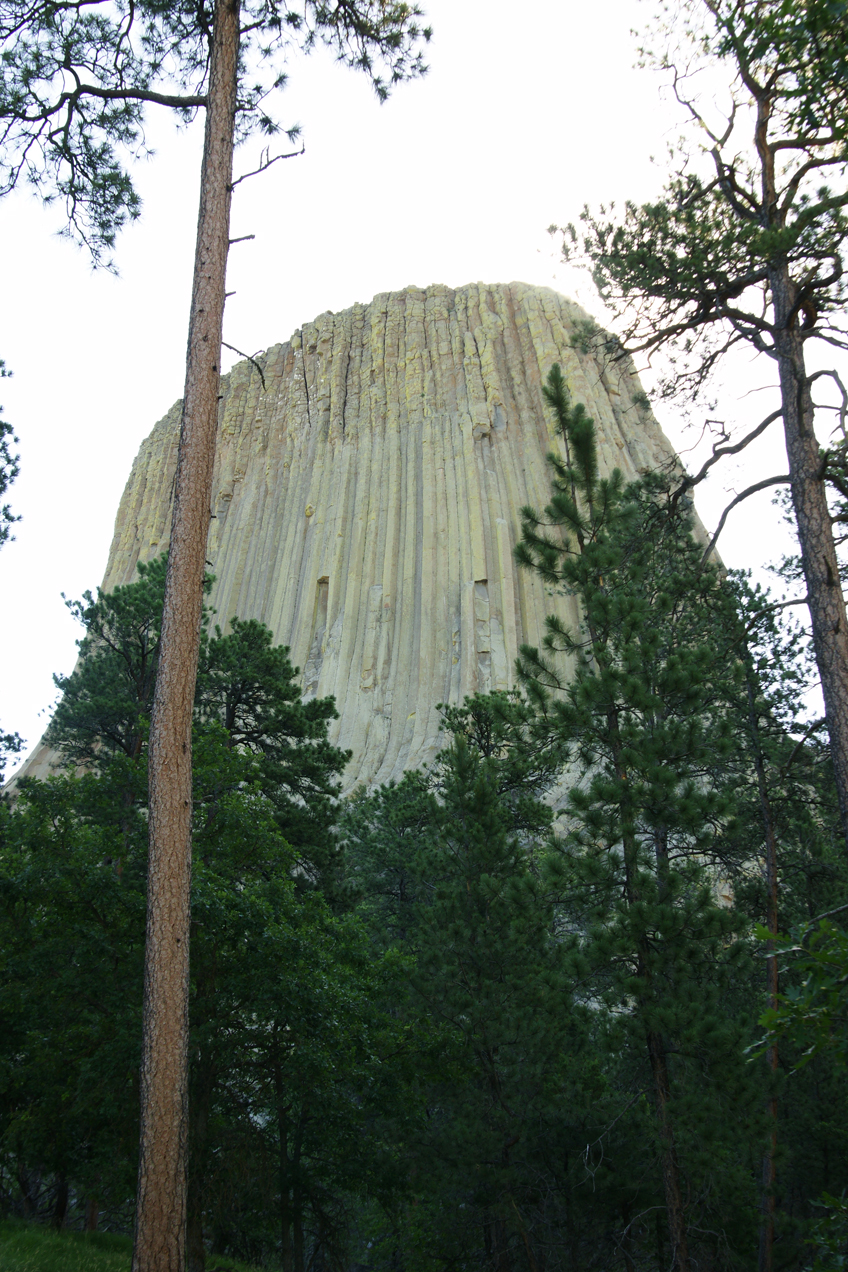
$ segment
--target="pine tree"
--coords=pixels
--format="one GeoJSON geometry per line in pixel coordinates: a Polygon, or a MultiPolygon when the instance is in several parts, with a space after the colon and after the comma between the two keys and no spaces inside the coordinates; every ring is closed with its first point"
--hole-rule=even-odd
{"type": "MultiPolygon", "coordinates": [[[[192,990],[189,1003],[191,1104],[188,1197],[188,1259],[192,1272],[202,1272],[205,1224],[232,1248],[244,1240],[283,1254],[292,1272],[303,1272],[311,1250],[344,1249],[351,1236],[347,1198],[366,1183],[379,1196],[392,1189],[378,1146],[360,1160],[349,1146],[365,1144],[375,1105],[402,1082],[388,1056],[399,1049],[390,1021],[377,1004],[393,974],[391,960],[374,959],[357,920],[334,914],[321,885],[334,890],[337,850],[332,832],[338,779],[348,755],[327,743],[327,725],[336,715],[331,698],[301,703],[294,666],[261,623],[232,621],[230,633],[204,637],[195,713],[193,799],[192,990]],[[292,1116],[298,1146],[296,1180],[289,1177],[278,1125],[284,1109],[292,1116]],[[226,1200],[243,1182],[243,1170],[255,1178],[237,1206],[226,1200]],[[279,1221],[270,1225],[262,1207],[278,1210],[279,1221]]],[[[24,781],[15,808],[1,810],[0,922],[6,959],[3,1003],[11,1028],[0,1061],[6,1101],[3,1141],[21,1163],[31,1162],[126,1211],[134,1158],[146,859],[145,769],[150,706],[157,667],[165,561],[141,567],[139,581],[70,606],[86,627],[76,670],[58,682],[64,693],[49,735],[72,770],[43,782],[24,781]]]]}
{"type": "Polygon", "coordinates": [[[802,5],[776,0],[686,0],[665,12],[650,37],[667,46],[658,53],[643,50],[647,60],[668,73],[685,117],[698,127],[694,144],[685,141],[671,151],[675,169],[655,201],[584,212],[582,233],[569,226],[563,240],[566,257],[579,254],[587,261],[602,298],[621,323],[615,340],[596,330],[593,335],[614,361],[631,352],[666,350],[672,363],[662,386],[667,395],[698,397],[729,351],[742,344],[771,360],[780,387],[776,408],[739,440],[719,439],[699,473],[681,482],[684,489],[702,481],[722,457],[740,452],[780,419],[782,423],[789,471],[764,475],[731,503],[774,484],[789,483],[830,737],[846,847],[848,843],[848,627],[828,498],[828,478],[844,486],[844,438],[827,448],[817,441],[813,383],[831,376],[841,401],[839,368],[808,370],[809,350],[818,345],[846,349],[844,246],[847,244],[848,29],[845,0],[810,0],[802,5]],[[701,99],[694,85],[703,70],[728,74],[726,94],[701,99]]]}
{"type": "MultiPolygon", "coordinates": [[[[18,456],[13,454],[10,448],[10,441],[15,444],[18,440],[13,434],[12,426],[2,418],[2,407],[0,407],[0,496],[4,495],[19,473],[18,456]]],[[[19,753],[24,743],[18,734],[0,734],[0,784],[2,783],[3,775],[8,756],[19,753]]],[[[20,518],[13,514],[9,504],[0,505],[0,546],[7,542],[11,535],[11,527],[20,518]]],[[[11,373],[6,370],[4,361],[0,360],[0,379],[7,377],[11,373]]]]}
{"type": "MultiPolygon", "coordinates": [[[[4,495],[19,473],[19,457],[13,454],[10,448],[10,443],[15,444],[18,439],[14,436],[12,426],[2,418],[2,407],[0,407],[0,498],[4,495]]],[[[0,505],[0,546],[7,542],[11,535],[11,527],[19,518],[12,513],[10,505],[0,505]]],[[[12,374],[7,370],[4,362],[0,358],[0,380],[12,374]]]]}
{"type": "MultiPolygon", "coordinates": [[[[724,830],[734,811],[733,791],[740,763],[735,735],[736,705],[744,692],[742,670],[733,648],[735,613],[731,596],[714,566],[705,566],[686,517],[669,512],[666,479],[655,475],[626,487],[619,472],[600,478],[592,422],[581,405],[572,406],[559,367],[554,367],[544,391],[562,436],[566,456],[550,455],[554,492],[543,517],[525,508],[518,560],[555,587],[577,597],[584,617],[576,634],[551,617],[542,652],[523,647],[519,666],[523,682],[546,721],[555,721],[573,764],[559,859],[552,863],[574,928],[574,954],[591,986],[590,995],[611,1013],[614,1031],[640,1044],[651,1078],[672,1263],[683,1272],[691,1266],[685,1194],[702,1170],[709,1170],[709,1155],[696,1147],[702,1135],[744,1196],[750,1189],[729,1142],[717,1145],[707,1125],[722,1102],[746,1096],[739,1030],[722,1010],[721,999],[739,973],[734,966],[740,918],[717,902],[714,871],[730,871],[739,862],[724,830]],[[711,1112],[707,1110],[701,1084],[710,1088],[711,1112]]],[[[747,1117],[745,1099],[733,1115],[747,1117]]]]}
{"type": "Polygon", "coordinates": [[[76,0],[4,0],[0,7],[0,194],[28,181],[49,201],[58,196],[67,210],[67,231],[87,244],[97,264],[126,220],[137,217],[141,208],[122,154],[144,151],[144,111],[159,104],[187,120],[200,108],[206,115],[180,443],[175,477],[169,561],[148,768],[150,837],[141,1144],[134,1270],[183,1271],[185,1191],[193,705],[202,619],[203,583],[215,449],[235,143],[240,134],[277,131],[265,99],[286,80],[281,66],[291,45],[329,44],[343,63],[366,72],[382,101],[396,82],[424,72],[420,45],[431,33],[417,24],[418,10],[403,2],[376,0],[337,4],[308,0],[300,12],[260,0],[216,0],[198,5],[145,0],[127,5],[97,0],[80,7],[76,0]]]}
{"type": "MultiPolygon", "coordinates": [[[[541,865],[553,812],[542,796],[560,771],[557,746],[546,751],[531,708],[516,694],[469,697],[461,708],[442,708],[448,742],[429,769],[353,803],[343,822],[350,876],[362,899],[359,906],[379,943],[393,943],[414,960],[407,999],[399,1005],[418,1055],[418,1082],[426,1108],[403,1131],[411,1199],[381,1236],[388,1258],[423,1267],[437,1261],[495,1269],[561,1267],[567,1232],[571,1251],[589,1249],[586,1226],[575,1220],[574,1178],[582,1149],[604,1124],[607,1092],[590,1045],[588,1013],[572,1007],[572,990],[541,865]]],[[[603,1240],[600,1222],[591,1237],[603,1240]]]]}
{"type": "MultiPolygon", "coordinates": [[[[337,715],[331,698],[301,701],[296,674],[285,647],[274,646],[271,632],[261,623],[233,618],[226,636],[218,626],[211,635],[202,632],[194,716],[194,744],[201,747],[193,776],[196,824],[210,825],[225,791],[247,785],[258,790],[290,846],[299,853],[302,882],[311,877],[330,890],[336,851],[332,830],[339,777],[349,756],[327,741],[327,726],[337,715]],[[219,749],[229,750],[230,774],[224,782],[219,749]]],[[[168,559],[164,556],[138,565],[138,580],[67,604],[84,629],[77,665],[69,676],[55,678],[62,695],[45,737],[60,752],[66,765],[81,765],[116,783],[123,774],[126,802],[146,803],[146,763],[153,695],[159,667],[162,604],[168,559]]],[[[208,593],[214,580],[207,574],[204,589],[208,593]]]]}
{"type": "MultiPolygon", "coordinates": [[[[0,940],[3,968],[0,978],[0,1010],[4,1023],[0,1052],[0,1158],[23,1181],[39,1176],[71,1188],[76,1198],[93,1202],[115,1222],[126,1224],[134,1188],[138,1131],[138,1078],[143,947],[146,824],[140,809],[125,806],[121,786],[88,774],[82,777],[57,776],[44,783],[23,780],[12,805],[0,809],[0,940]]],[[[35,1218],[30,1201],[23,1209],[35,1218]]]]}

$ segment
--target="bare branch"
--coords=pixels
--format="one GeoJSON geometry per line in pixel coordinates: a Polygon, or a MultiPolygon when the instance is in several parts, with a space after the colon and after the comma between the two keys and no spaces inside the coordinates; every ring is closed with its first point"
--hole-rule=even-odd
{"type": "Polygon", "coordinates": [[[181,109],[187,109],[206,106],[208,101],[206,94],[184,95],[176,95],[159,93],[152,90],[140,89],[106,89],[93,85],[81,84],[78,91],[78,96],[89,96],[105,100],[132,101],[136,100],[181,109]]]}
{"type": "Polygon", "coordinates": [[[702,466],[698,473],[693,477],[687,477],[672,497],[672,507],[676,504],[683,493],[703,481],[712,467],[723,457],[739,453],[764,432],[773,422],[782,417],[782,409],[778,409],[773,412],[738,442],[729,446],[714,446],[712,455],[702,466]]]}
{"type": "Polygon", "coordinates": [[[733,131],[737,107],[735,99],[732,103],[731,113],[728,119],[727,127],[723,135],[719,137],[710,129],[701,113],[696,109],[690,99],[681,95],[678,87],[681,77],[677,67],[671,67],[673,75],[672,89],[677,100],[690,114],[695,121],[702,127],[716,147],[720,147],[726,144],[733,131]]]}
{"type": "MultiPolygon", "coordinates": [[[[771,144],[773,154],[784,149],[805,150],[809,147],[827,147],[837,145],[840,139],[831,133],[829,136],[791,137],[779,139],[771,144]]],[[[844,162],[840,156],[821,161],[828,164],[836,164],[844,162]]]]}
{"type": "Polygon", "coordinates": [[[808,377],[809,384],[820,378],[829,378],[833,380],[840,391],[841,401],[840,406],[824,408],[837,411],[839,416],[839,426],[844,438],[848,441],[848,431],[846,431],[846,420],[848,416],[848,392],[839,375],[835,369],[817,371],[808,377]]]}
{"type": "Polygon", "coordinates": [[[848,351],[848,338],[841,333],[838,335],[828,335],[820,328],[816,327],[814,330],[810,331],[809,335],[834,347],[843,351],[848,351]]]}
{"type": "Polygon", "coordinates": [[[752,618],[745,628],[745,632],[746,636],[753,632],[761,619],[767,615],[786,608],[809,604],[808,596],[772,603],[759,609],[752,618]]]}
{"type": "Polygon", "coordinates": [[[718,182],[730,204],[740,218],[749,221],[757,219],[760,213],[760,208],[758,202],[750,192],[740,185],[736,177],[735,164],[728,165],[724,160],[717,144],[711,152],[718,176],[718,182]]]}
{"type": "Polygon", "coordinates": [[[810,923],[817,923],[824,919],[843,913],[848,909],[848,904],[846,904],[822,913],[814,918],[810,923]]]}
{"type": "Polygon", "coordinates": [[[800,753],[804,745],[814,733],[826,724],[826,717],[822,717],[809,726],[804,734],[794,747],[787,760],[781,769],[782,775],[785,775],[791,765],[800,753]]]}
{"type": "Polygon", "coordinates": [[[249,361],[257,371],[260,377],[262,383],[263,391],[267,391],[267,388],[263,371],[254,356],[248,355],[247,354],[222,340],[223,347],[235,353],[249,361]]]}
{"type": "Polygon", "coordinates": [[[138,88],[108,88],[82,83],[73,68],[64,68],[70,72],[77,81],[76,86],[72,91],[62,93],[55,102],[46,104],[39,110],[32,113],[21,112],[15,117],[18,122],[27,123],[34,123],[54,117],[66,104],[72,110],[81,98],[89,97],[106,101],[145,102],[162,105],[178,109],[188,109],[207,106],[206,94],[193,94],[185,95],[160,93],[153,90],[138,88]]]}
{"type": "MultiPolygon", "coordinates": [[[[803,179],[810,172],[826,166],[845,161],[833,159],[810,159],[806,163],[801,164],[785,187],[779,209],[781,218],[785,218],[786,214],[793,203],[799,187],[803,179]]],[[[779,143],[776,143],[773,149],[779,148],[779,143]]]]}
{"type": "Polygon", "coordinates": [[[255,170],[244,174],[231,183],[230,190],[234,190],[237,185],[249,178],[264,172],[274,164],[281,160],[302,156],[305,152],[305,144],[297,151],[278,155],[269,159],[269,152],[267,149],[262,152],[259,165],[255,170]]]}
{"type": "Polygon", "coordinates": [[[769,478],[754,484],[735,497],[724,509],[717,528],[711,540],[702,557],[702,565],[704,564],[712,552],[729,515],[733,508],[746,499],[759,491],[778,484],[787,484],[792,480],[789,474],[769,478]]]}

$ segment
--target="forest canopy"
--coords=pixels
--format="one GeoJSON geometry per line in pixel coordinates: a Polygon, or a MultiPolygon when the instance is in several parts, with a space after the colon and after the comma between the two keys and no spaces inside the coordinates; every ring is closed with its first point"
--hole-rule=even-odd
{"type": "MultiPolygon", "coordinates": [[[[195,701],[188,1257],[193,1272],[215,1254],[298,1272],[314,1267],[526,1269],[753,1267],[765,1229],[778,1239],[782,1267],[803,1269],[843,1243],[845,1063],[844,945],[837,913],[848,886],[828,748],[806,726],[807,640],[761,590],[708,564],[667,478],[600,477],[592,421],[554,367],[545,391],[567,458],[552,457],[549,506],[523,510],[522,565],[579,598],[583,621],[574,631],[551,619],[543,648],[522,650],[521,687],[442,708],[445,745],[429,768],[342,801],[338,782],[348,756],[328,742],[332,700],[300,701],[295,669],[261,623],[234,620],[226,634],[206,620],[195,701]],[[781,963],[778,997],[767,973],[781,963]]],[[[74,605],[85,634],[49,734],[66,767],[47,781],[26,780],[0,810],[0,919],[4,957],[0,1059],[0,1195],[5,1213],[61,1225],[126,1231],[132,1222],[136,1156],[146,842],[146,747],[165,570],[163,560],[140,566],[138,581],[74,605]]]]}

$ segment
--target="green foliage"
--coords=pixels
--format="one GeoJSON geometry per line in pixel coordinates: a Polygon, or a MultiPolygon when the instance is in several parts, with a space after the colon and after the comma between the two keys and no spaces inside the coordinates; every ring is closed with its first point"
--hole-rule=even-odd
{"type": "MultiPolygon", "coordinates": [[[[509,1256],[523,1264],[540,1218],[537,1182],[575,1102],[581,1107],[604,1087],[589,1058],[584,1021],[571,1005],[571,986],[564,972],[562,947],[552,940],[553,907],[525,844],[515,832],[512,810],[498,787],[509,758],[496,762],[474,750],[460,732],[443,755],[439,795],[431,837],[416,859],[416,868],[425,890],[417,908],[416,967],[412,982],[415,1004],[443,1031],[455,1068],[451,1081],[436,1081],[429,1096],[430,1120],[417,1137],[416,1160],[433,1182],[423,1193],[433,1230],[419,1239],[433,1252],[446,1245],[457,1258],[473,1258],[485,1233],[492,1262],[509,1256]],[[440,1214],[445,1193],[468,1212],[464,1217],[440,1214]]],[[[538,832],[548,810],[539,808],[538,832]]]]}
{"type": "MultiPolygon", "coordinates": [[[[327,726],[338,715],[331,697],[302,702],[296,679],[298,673],[289,660],[287,648],[273,646],[271,633],[261,622],[232,619],[226,637],[217,627],[211,640],[202,640],[196,699],[197,733],[214,735],[218,725],[229,749],[239,754],[239,781],[251,784],[273,807],[276,823],[290,845],[300,853],[298,864],[305,877],[318,878],[329,895],[335,871],[336,846],[330,828],[334,818],[339,776],[351,755],[327,742],[327,726]]],[[[217,786],[213,776],[211,787],[203,775],[205,760],[200,756],[197,767],[198,796],[214,808],[217,786]]]]}
{"type": "Polygon", "coordinates": [[[786,98],[787,122],[796,130],[828,131],[835,141],[848,141],[848,4],[843,0],[810,0],[800,5],[780,1],[755,7],[716,3],[709,6],[717,24],[712,48],[721,57],[733,57],[742,46],[747,52],[750,63],[758,70],[770,71],[786,98]]]}
{"type": "MultiPolygon", "coordinates": [[[[816,677],[808,633],[797,621],[786,620],[786,613],[793,608],[760,587],[752,588],[745,574],[729,574],[729,581],[739,609],[740,627],[739,651],[744,674],[747,711],[739,710],[744,724],[739,737],[749,769],[755,769],[759,753],[778,851],[779,926],[786,932],[832,906],[848,886],[835,789],[824,718],[809,719],[809,699],[816,677]]],[[[733,881],[737,903],[751,918],[762,922],[766,914],[763,812],[758,784],[750,779],[736,787],[734,820],[724,833],[736,843],[735,855],[749,863],[733,881]]]]}
{"type": "Polygon", "coordinates": [[[517,694],[493,694],[467,699],[461,708],[442,708],[448,743],[429,769],[352,802],[343,820],[350,877],[378,948],[393,943],[415,959],[400,1012],[410,1033],[425,1112],[397,1131],[408,1187],[385,1219],[374,1216],[368,1230],[370,1263],[426,1269],[466,1265],[575,1267],[588,1258],[613,1258],[622,1204],[645,1200],[643,1187],[623,1188],[615,1165],[624,1149],[644,1145],[645,1116],[631,1091],[622,1091],[603,1064],[597,1011],[574,1002],[575,977],[554,891],[548,885],[545,864],[553,812],[542,797],[559,771],[563,756],[556,737],[517,694]]]}
{"type": "MultiPolygon", "coordinates": [[[[331,698],[302,702],[287,648],[274,647],[271,632],[261,623],[232,618],[228,635],[202,633],[196,694],[194,782],[195,821],[198,832],[211,837],[225,792],[252,787],[290,846],[300,853],[298,864],[303,882],[320,876],[329,891],[337,852],[331,831],[339,776],[350,755],[327,743],[327,725],[337,715],[331,698]]],[[[85,629],[77,665],[69,676],[54,678],[62,696],[45,737],[70,764],[88,766],[112,783],[124,782],[124,802],[144,802],[146,746],[157,667],[166,564],[165,557],[138,563],[139,580],[67,605],[85,629]]],[[[210,590],[213,578],[206,576],[205,592],[210,590]]]]}
{"type": "MultiPolygon", "coordinates": [[[[804,699],[811,679],[808,637],[799,624],[786,623],[784,605],[739,577],[733,580],[745,633],[743,661],[748,699],[748,726],[742,737],[753,769],[760,765],[761,783],[739,784],[732,835],[749,853],[748,867],[735,882],[736,904],[756,921],[761,944],[758,960],[765,971],[772,948],[777,950],[780,983],[776,1009],[769,1007],[760,1022],[793,1014],[795,1005],[815,997],[804,959],[789,952],[801,935],[815,931],[814,917],[846,895],[848,885],[829,752],[820,737],[824,720],[809,720],[804,699]],[[775,841],[776,915],[772,932],[761,924],[769,909],[762,803],[765,794],[775,841]],[[794,936],[773,935],[778,927],[794,936]]],[[[791,1266],[807,1266],[822,1197],[846,1187],[845,1069],[836,1048],[817,1046],[812,1024],[798,1015],[751,1048],[752,1064],[762,1065],[764,1053],[777,1056],[779,1068],[767,1088],[777,1096],[776,1231],[782,1258],[791,1266]]],[[[753,1000],[751,1015],[760,1015],[764,1003],[753,1000]]]]}
{"type": "MultiPolygon", "coordinates": [[[[336,846],[332,831],[339,774],[348,756],[327,743],[327,725],[335,715],[332,699],[300,702],[295,669],[261,623],[233,620],[230,633],[203,637],[194,744],[191,1038],[191,1224],[206,1225],[218,1247],[257,1258],[287,1240],[341,1260],[348,1238],[347,1197],[354,1178],[384,1196],[394,1186],[377,1141],[361,1165],[370,1123],[404,1080],[391,1057],[399,1051],[394,1025],[378,1005],[401,965],[394,956],[374,959],[358,921],[331,911],[336,846]]],[[[165,567],[164,558],[141,567],[138,582],[71,606],[86,628],[77,669],[58,685],[66,690],[49,735],[78,773],[23,784],[15,806],[0,811],[0,944],[3,954],[2,1011],[10,1025],[0,1049],[0,1144],[10,1160],[66,1180],[126,1221],[135,1171],[147,826],[145,776],[148,717],[155,681],[165,567]]]]}
{"type": "MultiPolygon", "coordinates": [[[[85,636],[78,642],[79,654],[78,665],[70,675],[53,677],[62,695],[46,733],[46,742],[62,752],[68,762],[93,765],[100,769],[119,753],[131,760],[139,759],[147,733],[156,675],[167,558],[163,556],[149,563],[138,562],[139,580],[106,594],[98,589],[96,600],[88,591],[82,601],[66,601],[69,610],[85,629],[85,636]]],[[[207,595],[213,581],[207,576],[204,589],[207,595]]]]}
{"type": "Polygon", "coordinates": [[[23,747],[23,741],[17,733],[12,734],[0,734],[0,783],[2,783],[3,776],[6,764],[9,756],[19,754],[23,747]]]}
{"type": "Polygon", "coordinates": [[[582,852],[601,833],[610,844],[636,837],[632,863],[621,857],[621,869],[638,871],[645,851],[652,861],[660,839],[664,855],[722,854],[721,828],[729,808],[727,782],[734,763],[733,718],[743,679],[734,651],[735,615],[733,600],[714,567],[703,564],[688,521],[662,504],[669,488],[658,474],[626,488],[617,469],[608,479],[598,476],[593,424],[582,406],[572,407],[557,367],[549,378],[548,395],[565,442],[566,458],[550,455],[554,492],[543,516],[524,508],[518,562],[539,572],[549,585],[579,598],[585,619],[580,633],[571,632],[551,616],[542,652],[524,646],[518,668],[528,691],[576,761],[585,780],[574,784],[568,799],[582,829],[574,832],[582,852]],[[567,672],[557,669],[561,654],[568,655],[567,672]]]}
{"type": "MultiPolygon", "coordinates": [[[[755,1201],[748,1156],[761,1133],[755,1081],[742,1060],[745,998],[751,962],[740,935],[745,919],[716,898],[715,869],[726,878],[740,872],[747,852],[730,835],[744,762],[738,706],[745,696],[737,613],[732,594],[717,570],[704,563],[687,518],[669,499],[669,484],[658,474],[626,486],[619,472],[600,478],[592,422],[582,407],[572,405],[558,367],[549,376],[546,395],[563,437],[565,457],[550,455],[554,492],[543,516],[525,508],[518,559],[559,590],[578,598],[583,618],[578,632],[550,617],[542,651],[522,647],[518,671],[544,719],[553,721],[572,764],[563,826],[546,864],[580,997],[596,1011],[609,1055],[627,1055],[628,1080],[644,1091],[656,1115],[654,1172],[662,1165],[671,1247],[683,1221],[682,1192],[700,1199],[686,1210],[686,1226],[707,1230],[721,1218],[728,1248],[741,1253],[750,1241],[755,1201]]],[[[702,1257],[730,1259],[729,1251],[702,1236],[702,1257]]]]}
{"type": "MultiPolygon", "coordinates": [[[[99,0],[82,7],[70,0],[3,0],[0,14],[0,195],[25,182],[48,203],[57,200],[63,205],[68,234],[88,247],[96,263],[104,263],[122,225],[139,216],[141,203],[127,167],[130,160],[148,154],[144,131],[146,109],[153,104],[171,108],[185,121],[205,104],[214,5],[165,4],[152,0],[130,5],[99,0]]],[[[241,5],[241,59],[237,129],[241,137],[255,131],[273,135],[279,126],[268,112],[268,95],[286,82],[283,67],[292,48],[307,51],[317,43],[327,44],[342,62],[366,73],[382,101],[396,82],[424,72],[420,47],[431,35],[417,23],[421,11],[406,3],[334,5],[310,0],[298,11],[250,0],[241,5]]]]}
{"type": "MultiPolygon", "coordinates": [[[[11,453],[10,443],[15,444],[18,440],[13,434],[12,426],[2,418],[2,407],[0,407],[0,498],[4,495],[19,473],[19,457],[11,453]]],[[[11,527],[19,518],[12,513],[9,504],[0,505],[0,546],[7,542],[11,535],[11,527]]],[[[6,370],[5,363],[0,359],[0,380],[11,374],[6,370]]]]}
{"type": "MultiPolygon", "coordinates": [[[[318,892],[302,893],[293,876],[298,857],[279,832],[273,808],[255,788],[234,784],[229,748],[216,748],[220,793],[214,817],[202,816],[195,833],[192,926],[191,1058],[193,1171],[208,1229],[218,1246],[251,1258],[277,1246],[284,1206],[313,1244],[341,1249],[346,1242],[347,1190],[365,1177],[377,1195],[393,1187],[377,1142],[362,1160],[375,1110],[394,1098],[400,1077],[390,1057],[399,1047],[393,1024],[378,1007],[401,966],[393,956],[375,960],[355,919],[335,916],[318,892]]],[[[127,808],[104,776],[87,775],[26,784],[3,829],[0,911],[3,957],[0,1009],[7,1026],[0,1051],[2,1149],[8,1158],[72,1180],[75,1189],[126,1224],[135,1176],[144,915],[145,819],[141,807],[127,808]]],[[[203,757],[207,777],[213,764],[208,750],[203,757]]]]}
{"type": "MultiPolygon", "coordinates": [[[[347,757],[326,741],[332,701],[300,702],[290,661],[261,624],[237,620],[202,641],[194,736],[189,1247],[287,1268],[498,1269],[668,1268],[675,1238],[673,1172],[693,1260],[732,1272],[752,1265],[768,1094],[780,1095],[779,1234],[787,1268],[842,1255],[840,1202],[812,1229],[812,1197],[838,1197],[845,1179],[844,941],[835,925],[787,945],[778,1018],[785,1083],[745,1056],[763,996],[748,925],[765,914],[761,771],[778,835],[783,913],[796,924],[820,912],[845,886],[833,785],[814,721],[798,730],[809,671],[807,638],[764,593],[704,565],[684,511],[660,475],[634,483],[600,475],[591,420],[555,369],[545,390],[563,435],[546,512],[524,511],[520,559],[581,604],[576,631],[550,619],[543,650],[521,650],[525,693],[499,692],[441,708],[447,742],[428,769],[336,806],[337,778],[347,757]]],[[[144,765],[165,563],[151,563],[134,584],[75,606],[87,629],[53,734],[74,770],[44,783],[24,782],[15,806],[0,806],[0,1197],[41,1215],[69,1182],[74,1215],[93,1200],[112,1224],[128,1223],[134,1176],[146,830],[144,765]]]]}
{"type": "Polygon", "coordinates": [[[627,350],[664,348],[671,361],[663,393],[699,392],[727,350],[742,339],[764,353],[775,351],[775,335],[786,319],[773,312],[775,270],[785,271],[795,307],[788,324],[845,347],[841,320],[846,294],[842,265],[846,233],[848,134],[846,10],[844,0],[816,0],[800,5],[777,0],[684,0],[665,6],[652,36],[660,41],[660,51],[643,50],[646,60],[669,73],[685,116],[702,126],[697,139],[672,151],[673,173],[656,201],[583,212],[581,230],[569,225],[563,232],[564,255],[587,260],[602,299],[622,321],[619,333],[627,350]],[[727,72],[727,104],[699,99],[697,75],[706,67],[727,72]]]}
{"type": "Polygon", "coordinates": [[[309,1246],[340,1262],[348,1239],[348,1193],[357,1185],[388,1194],[392,1186],[370,1127],[381,1104],[393,1101],[399,1077],[389,1058],[398,1045],[395,1028],[377,1005],[398,973],[394,959],[375,960],[355,919],[334,916],[318,893],[301,894],[289,874],[295,859],[280,839],[271,816],[262,826],[255,804],[229,796],[211,837],[217,860],[204,851],[194,886],[192,918],[192,1166],[213,1244],[250,1256],[306,1233],[309,1246]],[[245,848],[260,852],[249,873],[244,868],[245,848]],[[269,864],[276,851],[276,869],[269,864]]]}
{"type": "MultiPolygon", "coordinates": [[[[13,434],[12,426],[2,418],[2,407],[0,407],[0,498],[5,494],[9,486],[19,474],[18,456],[12,454],[10,443],[16,443],[17,439],[13,434]]],[[[23,744],[18,734],[0,734],[0,783],[1,785],[8,756],[19,753],[23,744]]],[[[0,507],[0,548],[12,537],[11,528],[20,518],[12,513],[10,505],[3,503],[0,507]]],[[[11,373],[6,370],[5,363],[0,359],[0,379],[7,377],[11,373]]]]}
{"type": "Polygon", "coordinates": [[[0,919],[3,974],[0,978],[0,1010],[6,1025],[0,1047],[0,1090],[2,1094],[2,1144],[5,1151],[62,1177],[72,1172],[79,1188],[119,1213],[133,1187],[137,1120],[142,956],[144,933],[145,826],[136,809],[131,819],[122,808],[123,827],[117,831],[111,805],[115,795],[91,776],[25,784],[13,811],[3,820],[0,871],[0,919]]]}
{"type": "Polygon", "coordinates": [[[810,1272],[841,1272],[848,1264],[848,1199],[844,1196],[837,1198],[825,1192],[817,1206],[825,1212],[810,1226],[808,1241],[814,1252],[814,1260],[810,1266],[810,1272]]]}
{"type": "Polygon", "coordinates": [[[848,1063],[848,934],[827,917],[795,930],[791,936],[783,936],[777,943],[779,955],[791,976],[791,982],[779,999],[778,1007],[765,1011],[761,1020],[773,1037],[789,1036],[802,1046],[802,1054],[796,1064],[800,1067],[822,1052],[830,1051],[842,1067],[848,1063]]]}

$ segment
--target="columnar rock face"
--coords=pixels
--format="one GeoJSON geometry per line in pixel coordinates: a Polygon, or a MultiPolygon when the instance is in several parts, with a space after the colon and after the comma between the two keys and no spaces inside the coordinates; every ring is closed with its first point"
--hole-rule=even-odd
{"type": "MultiPolygon", "coordinates": [[[[211,602],[223,627],[232,615],[265,621],[301,669],[304,696],[335,695],[339,715],[333,741],[353,751],[345,786],[384,781],[430,759],[440,744],[438,702],[458,703],[467,693],[512,687],[518,646],[541,642],[545,616],[554,610],[573,625],[578,619],[571,600],[548,596],[539,580],[514,566],[520,507],[544,508],[551,489],[545,454],[561,447],[540,389],[553,362],[560,362],[574,399],[583,402],[596,422],[602,467],[620,467],[626,476],[673,462],[673,451],[646,406],[631,366],[604,367],[570,345],[575,326],[586,314],[553,291],[514,285],[408,288],[338,314],[326,313],[259,358],[265,383],[251,363],[240,363],[223,381],[211,527],[207,556],[216,577],[211,602]]],[[[120,505],[104,588],[133,580],[136,563],[167,549],[180,413],[179,403],[155,427],[138,454],[120,505]]],[[[45,772],[48,756],[44,749],[30,760],[29,773],[45,772]]]]}

